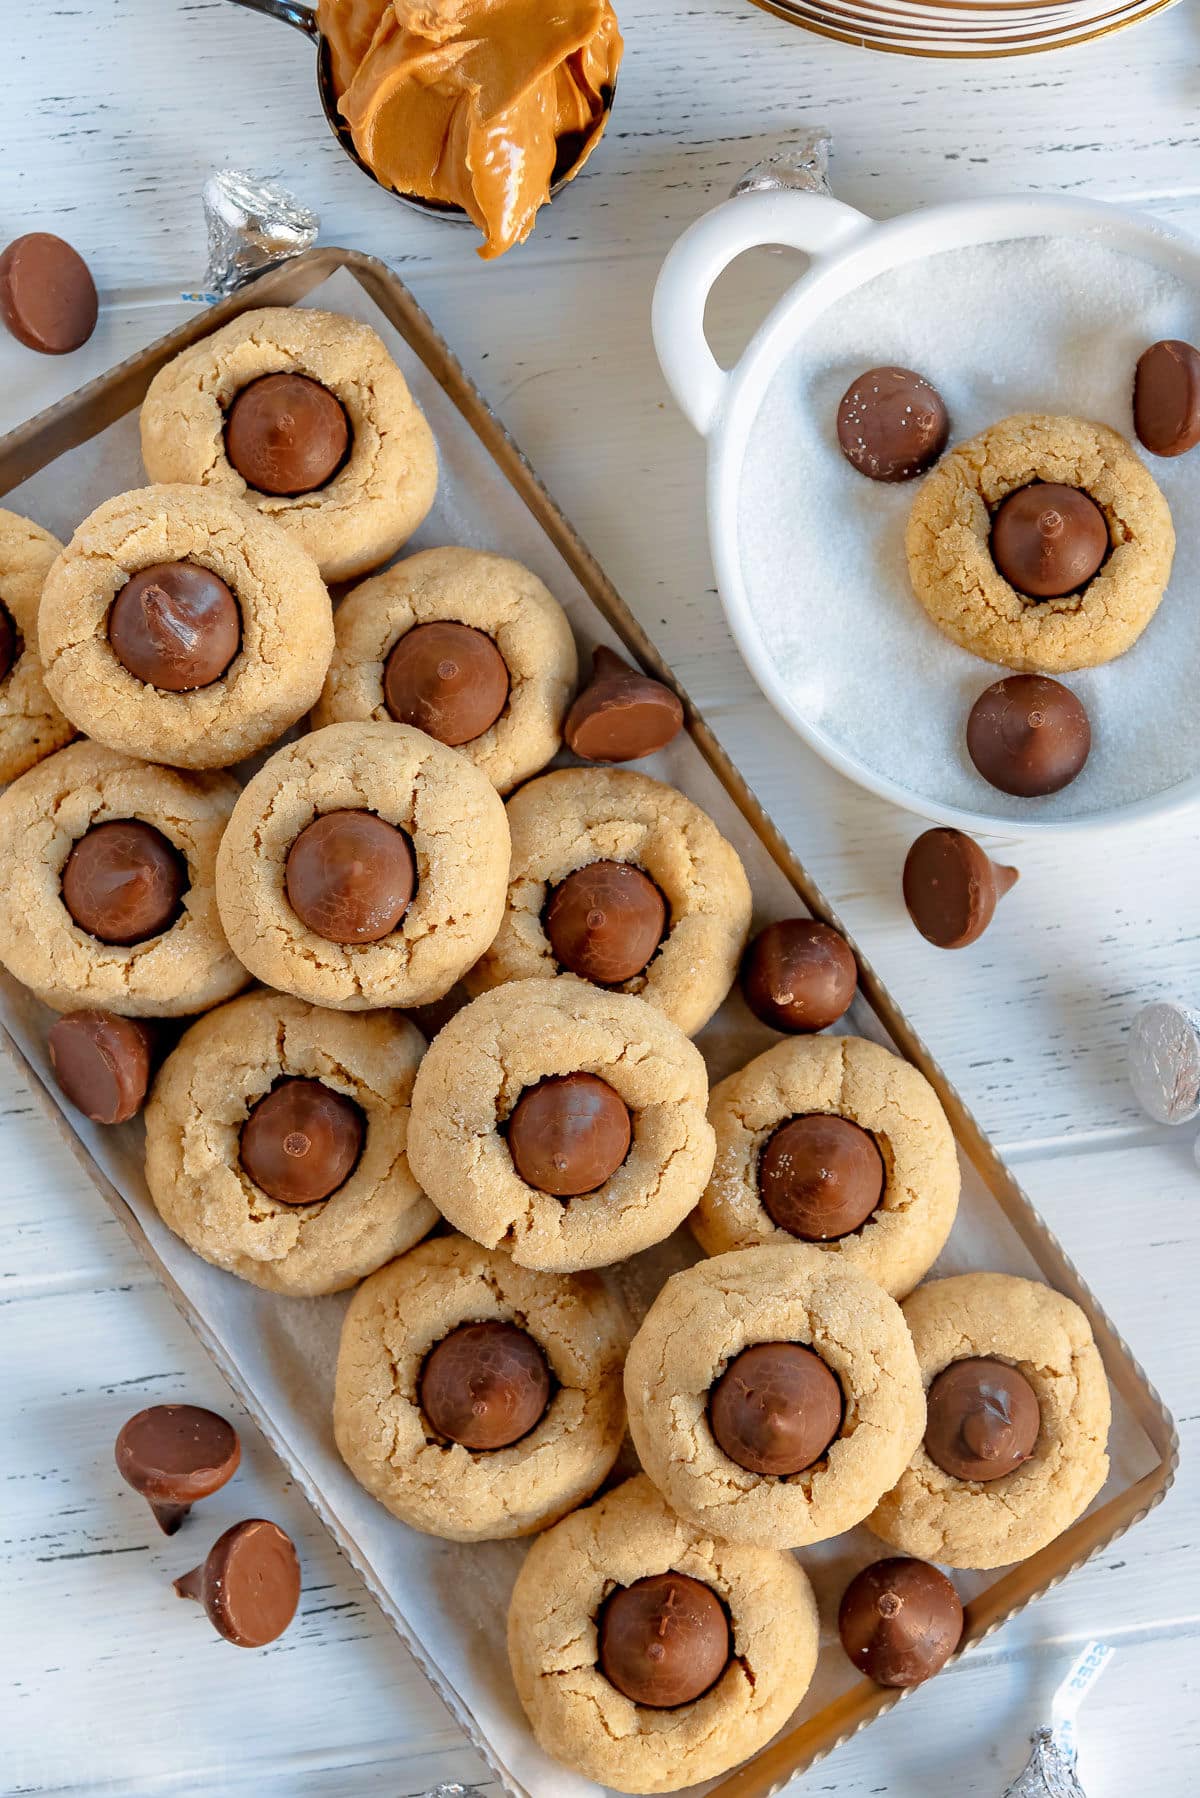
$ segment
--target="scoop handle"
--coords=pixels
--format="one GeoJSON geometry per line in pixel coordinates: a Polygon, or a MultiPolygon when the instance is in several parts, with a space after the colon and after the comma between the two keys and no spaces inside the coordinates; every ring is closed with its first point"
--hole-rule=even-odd
{"type": "Polygon", "coordinates": [[[300,0],[230,0],[231,3],[284,22],[301,31],[313,41],[318,41],[320,34],[315,8],[305,4],[300,0]]]}
{"type": "Polygon", "coordinates": [[[677,405],[697,431],[708,437],[718,420],[726,391],[734,371],[723,370],[713,356],[704,332],[705,305],[713,285],[727,266],[747,250],[766,245],[784,245],[819,257],[870,226],[873,221],[846,204],[826,195],[794,191],[748,193],[723,203],[693,224],[670,250],[656,283],[652,312],[652,331],[659,362],[677,405]]]}

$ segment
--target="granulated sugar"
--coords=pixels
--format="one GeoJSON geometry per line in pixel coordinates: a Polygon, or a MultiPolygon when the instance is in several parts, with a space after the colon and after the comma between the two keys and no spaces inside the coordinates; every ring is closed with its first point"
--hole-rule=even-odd
{"type": "Polygon", "coordinates": [[[839,398],[853,379],[871,366],[894,363],[922,372],[942,394],[950,411],[952,445],[1017,411],[1065,414],[1107,423],[1134,443],[1130,401],[1134,368],[1141,351],[1161,337],[1200,341],[1200,298],[1178,278],[1095,241],[1032,239],[939,254],[877,278],[815,320],[775,374],[751,433],[740,493],[739,546],[750,605],[766,646],[799,709],[838,746],[920,798],[1018,819],[1079,817],[1163,791],[1200,769],[1200,590],[1200,451],[1168,461],[1143,455],[1172,510],[1178,541],[1171,585],[1154,620],[1130,652],[1103,668],[1063,676],[1088,707],[1093,727],[1093,751],[1083,774],[1063,793],[1026,801],[995,792],[974,770],[963,745],[966,716],[979,692],[1004,672],[953,645],[934,628],[911,592],[904,549],[904,528],[919,481],[892,487],[869,481],[850,467],[837,448],[835,421],[839,398]]]}

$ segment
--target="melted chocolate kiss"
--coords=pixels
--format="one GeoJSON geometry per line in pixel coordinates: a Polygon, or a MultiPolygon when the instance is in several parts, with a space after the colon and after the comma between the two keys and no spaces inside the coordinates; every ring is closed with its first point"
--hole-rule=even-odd
{"type": "Polygon", "coordinates": [[[139,571],[120,590],[109,614],[108,638],[116,658],[137,680],[162,691],[185,692],[207,687],[221,677],[240,650],[241,618],[235,598],[226,583],[210,570],[189,562],[156,563],[139,571]]]}

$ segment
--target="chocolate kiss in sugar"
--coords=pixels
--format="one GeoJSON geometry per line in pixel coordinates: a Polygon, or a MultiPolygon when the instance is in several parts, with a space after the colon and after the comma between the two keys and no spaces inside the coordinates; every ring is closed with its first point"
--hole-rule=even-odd
{"type": "Polygon", "coordinates": [[[1020,877],[1016,868],[993,863],[974,840],[956,829],[938,827],[926,832],[912,844],[905,861],[903,884],[904,902],[918,931],[936,946],[953,950],[977,942],[990,924],[997,904],[1020,877]]]}

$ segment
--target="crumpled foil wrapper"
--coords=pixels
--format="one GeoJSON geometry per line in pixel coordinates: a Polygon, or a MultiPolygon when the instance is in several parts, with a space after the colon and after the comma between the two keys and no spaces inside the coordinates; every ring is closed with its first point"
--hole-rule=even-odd
{"type": "Polygon", "coordinates": [[[319,226],[319,216],[276,181],[257,179],[242,170],[224,169],[213,174],[204,184],[202,196],[208,231],[209,260],[202,291],[182,296],[188,300],[210,305],[227,296],[248,281],[313,246],[319,226]]]}
{"type": "Polygon", "coordinates": [[[1149,1116],[1159,1123],[1178,1125],[1194,1120],[1200,1113],[1200,1017],[1191,1007],[1171,1001],[1156,1001],[1143,1006],[1136,1015],[1130,1033],[1127,1052],[1129,1077],[1136,1099],[1149,1116]]]}
{"type": "Polygon", "coordinates": [[[1050,1725],[1038,1728],[1032,1739],[1032,1752],[1024,1770],[1007,1789],[1002,1798],[1087,1798],[1076,1774],[1076,1718],[1085,1699],[1111,1660],[1114,1650],[1104,1642],[1094,1640],[1086,1643],[1057,1689],[1052,1700],[1050,1725]]]}
{"type": "Polygon", "coordinates": [[[465,1786],[459,1783],[443,1783],[419,1795],[418,1798],[483,1798],[479,1787],[472,1786],[465,1786]]]}
{"type": "Polygon", "coordinates": [[[800,137],[794,144],[752,166],[731,189],[731,198],[753,192],[791,190],[831,195],[828,172],[832,141],[831,133],[825,127],[817,127],[800,137]]]}
{"type": "Polygon", "coordinates": [[[1023,1772],[1007,1789],[1004,1798],[1087,1798],[1075,1774],[1072,1758],[1057,1744],[1052,1729],[1045,1727],[1037,1731],[1033,1739],[1033,1752],[1023,1772]]]}

